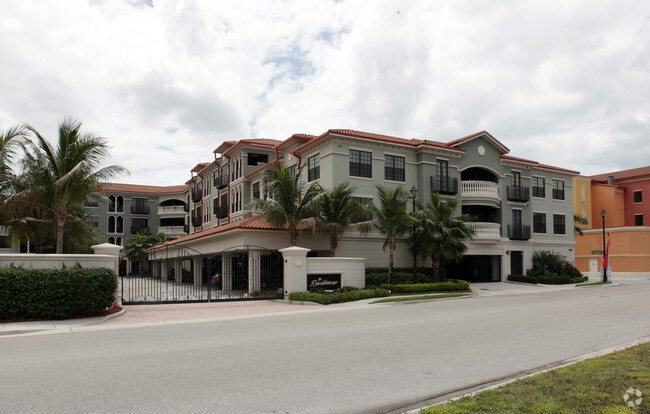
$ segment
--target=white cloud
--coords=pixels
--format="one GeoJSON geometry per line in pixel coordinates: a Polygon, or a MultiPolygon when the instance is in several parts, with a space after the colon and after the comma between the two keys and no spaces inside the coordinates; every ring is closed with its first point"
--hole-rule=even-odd
{"type": "Polygon", "coordinates": [[[330,128],[350,128],[408,137],[448,140],[486,129],[507,145],[514,155],[591,174],[647,165],[650,124],[650,4],[640,0],[560,3],[531,1],[478,3],[474,1],[279,1],[102,1],[62,0],[55,2],[24,1],[5,4],[0,19],[0,46],[3,51],[3,64],[0,68],[0,128],[27,121],[47,136],[54,137],[58,120],[69,114],[79,117],[88,128],[111,139],[113,162],[127,166],[133,173],[123,181],[151,184],[176,184],[187,180],[191,166],[212,158],[212,151],[221,141],[253,137],[285,138],[296,132],[319,134],[330,128]]]}

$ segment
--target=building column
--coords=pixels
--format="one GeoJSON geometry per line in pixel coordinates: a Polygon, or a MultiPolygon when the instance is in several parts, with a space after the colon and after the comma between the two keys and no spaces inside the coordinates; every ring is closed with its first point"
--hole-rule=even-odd
{"type": "Polygon", "coordinates": [[[295,246],[279,250],[282,254],[284,258],[284,296],[287,300],[289,293],[296,291],[307,291],[307,265],[306,256],[310,249],[298,247],[295,246]]]}
{"type": "Polygon", "coordinates": [[[193,280],[195,288],[200,288],[202,285],[202,257],[200,256],[195,256],[192,258],[193,266],[193,276],[194,280],[193,280]]]}
{"type": "Polygon", "coordinates": [[[512,253],[508,254],[504,254],[500,256],[501,260],[501,274],[499,280],[503,282],[507,280],[508,275],[512,274],[511,273],[511,255],[512,253]]]}
{"type": "Polygon", "coordinates": [[[165,282],[167,281],[168,273],[168,267],[167,260],[163,259],[160,259],[159,264],[160,271],[161,277],[161,281],[165,282]]]}
{"type": "Polygon", "coordinates": [[[248,253],[248,293],[250,294],[256,291],[259,292],[261,289],[261,282],[260,278],[261,268],[261,251],[257,249],[250,249],[248,253]]]}

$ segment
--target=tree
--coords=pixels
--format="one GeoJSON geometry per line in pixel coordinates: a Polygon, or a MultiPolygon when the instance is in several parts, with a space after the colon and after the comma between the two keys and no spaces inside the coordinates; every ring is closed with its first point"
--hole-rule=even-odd
{"type": "Polygon", "coordinates": [[[388,283],[391,282],[393,271],[393,261],[397,240],[400,237],[409,229],[414,220],[407,214],[406,207],[408,199],[406,193],[400,185],[392,190],[387,189],[380,185],[376,185],[379,205],[369,204],[367,208],[372,216],[372,222],[374,226],[385,238],[383,246],[384,252],[388,247],[389,251],[389,262],[388,283]]]}
{"type": "Polygon", "coordinates": [[[355,189],[354,187],[349,187],[349,183],[344,183],[324,192],[321,198],[321,211],[319,225],[320,231],[328,235],[332,256],[335,256],[336,249],[338,245],[338,241],[344,232],[350,229],[354,229],[365,232],[370,231],[372,224],[369,220],[357,223],[352,223],[355,218],[369,215],[366,208],[356,201],[352,200],[352,194],[355,189]]]}
{"type": "Polygon", "coordinates": [[[430,255],[432,262],[432,275],[434,283],[440,281],[440,262],[453,260],[458,261],[468,249],[464,241],[473,238],[474,230],[466,224],[471,221],[471,217],[465,215],[453,216],[459,201],[455,200],[441,201],[438,193],[431,193],[430,200],[425,208],[418,202],[418,209],[413,215],[417,221],[415,235],[418,241],[417,246],[418,253],[422,255],[430,255]]]}
{"type": "Polygon", "coordinates": [[[253,199],[249,205],[253,210],[262,214],[270,224],[284,228],[288,231],[291,245],[296,246],[298,237],[302,232],[314,230],[316,223],[316,219],[319,215],[320,201],[323,192],[321,187],[317,184],[311,184],[305,192],[300,179],[300,172],[296,173],[293,177],[289,169],[277,163],[272,165],[265,171],[264,176],[265,185],[268,190],[268,196],[267,200],[253,199]]]}
{"type": "Polygon", "coordinates": [[[13,194],[15,190],[14,182],[16,178],[12,170],[11,165],[16,155],[16,151],[20,146],[25,136],[25,128],[21,126],[17,127],[13,127],[7,130],[0,131],[0,224],[4,223],[7,218],[6,214],[7,212],[5,208],[6,202],[13,194]]]}
{"type": "Polygon", "coordinates": [[[19,214],[14,216],[15,220],[52,222],[55,226],[56,253],[62,253],[64,244],[64,229],[68,220],[74,220],[74,213],[88,202],[99,198],[100,183],[127,171],[123,167],[115,165],[100,167],[108,157],[108,147],[105,139],[94,134],[81,132],[81,121],[65,119],[59,125],[57,146],[53,147],[34,127],[26,126],[34,136],[34,140],[28,142],[23,161],[23,173],[22,190],[15,195],[11,201],[15,208],[14,212],[19,214]]]}
{"type": "Polygon", "coordinates": [[[578,234],[583,237],[583,233],[582,228],[588,224],[588,222],[587,218],[579,214],[574,213],[573,217],[574,225],[574,234],[578,234]]]}
{"type": "Polygon", "coordinates": [[[146,270],[147,256],[146,249],[170,240],[164,233],[160,233],[157,235],[137,233],[129,239],[125,247],[125,253],[129,260],[139,263],[139,272],[145,272],[146,270]]]}

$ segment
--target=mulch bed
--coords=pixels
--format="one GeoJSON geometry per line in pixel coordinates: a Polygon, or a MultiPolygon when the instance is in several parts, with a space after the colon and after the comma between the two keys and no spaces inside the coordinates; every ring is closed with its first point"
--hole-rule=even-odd
{"type": "MultiPolygon", "coordinates": [[[[66,318],[58,319],[57,320],[80,319],[85,318],[105,316],[117,313],[121,311],[122,307],[118,305],[115,305],[111,307],[100,313],[92,315],[73,315],[66,318]]],[[[15,320],[0,320],[0,323],[25,322],[36,321],[47,321],[52,319],[42,318],[31,318],[33,319],[15,320]]]]}

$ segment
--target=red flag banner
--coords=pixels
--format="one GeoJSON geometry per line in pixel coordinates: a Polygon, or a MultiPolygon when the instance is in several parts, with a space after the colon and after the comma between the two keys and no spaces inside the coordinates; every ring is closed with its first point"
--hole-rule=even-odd
{"type": "Polygon", "coordinates": [[[605,254],[604,267],[606,269],[608,269],[609,265],[609,254],[611,242],[611,232],[608,232],[607,235],[608,236],[605,254]]]}

